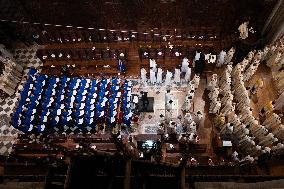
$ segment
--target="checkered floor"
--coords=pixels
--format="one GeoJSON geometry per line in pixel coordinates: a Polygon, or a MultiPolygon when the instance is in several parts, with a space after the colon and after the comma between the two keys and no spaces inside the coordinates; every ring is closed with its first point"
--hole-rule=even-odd
{"type": "Polygon", "coordinates": [[[25,69],[24,70],[23,76],[21,81],[15,94],[5,99],[1,102],[0,103],[0,155],[8,155],[11,153],[13,144],[14,144],[17,137],[20,132],[13,127],[9,124],[11,117],[12,114],[17,104],[20,93],[23,88],[23,86],[27,79],[27,74],[29,71],[31,67],[32,67],[36,68],[40,70],[40,66],[42,66],[42,62],[36,57],[36,53],[38,46],[32,46],[32,47],[25,49],[16,49],[14,53],[14,57],[17,63],[23,65],[25,69]]]}

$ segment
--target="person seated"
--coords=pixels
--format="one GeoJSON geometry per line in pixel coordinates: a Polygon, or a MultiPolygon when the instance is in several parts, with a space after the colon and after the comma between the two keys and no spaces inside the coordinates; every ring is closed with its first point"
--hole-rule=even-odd
{"type": "Polygon", "coordinates": [[[81,102],[85,101],[86,100],[86,96],[82,96],[81,102]]]}
{"type": "Polygon", "coordinates": [[[102,118],[104,115],[104,111],[100,111],[102,112],[99,112],[99,118],[102,118]]]}
{"type": "Polygon", "coordinates": [[[84,117],[82,116],[86,113],[85,112],[84,110],[80,110],[79,113],[79,117],[84,117]]]}

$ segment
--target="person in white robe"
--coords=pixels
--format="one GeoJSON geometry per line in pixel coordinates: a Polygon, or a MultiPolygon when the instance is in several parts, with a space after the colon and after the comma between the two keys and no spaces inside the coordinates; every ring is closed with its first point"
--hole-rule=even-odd
{"type": "Polygon", "coordinates": [[[196,52],[194,60],[195,61],[199,60],[201,55],[201,52],[196,51],[196,52]]]}
{"type": "Polygon", "coordinates": [[[223,49],[218,56],[218,58],[216,66],[219,67],[220,67],[224,64],[226,53],[223,49]]]}
{"type": "Polygon", "coordinates": [[[165,83],[166,86],[171,85],[171,82],[173,74],[169,71],[167,70],[166,76],[165,83]]]}
{"type": "Polygon", "coordinates": [[[224,59],[224,64],[229,64],[231,61],[234,55],[235,51],[236,50],[232,47],[227,53],[224,59]]]}
{"type": "Polygon", "coordinates": [[[259,143],[259,145],[268,146],[278,141],[279,140],[275,137],[274,136],[272,133],[269,133],[269,134],[262,138],[262,139],[259,143]]]}
{"type": "Polygon", "coordinates": [[[272,132],[278,139],[283,141],[284,137],[284,125],[283,124],[279,124],[281,125],[277,125],[275,128],[274,127],[272,132]]]}
{"type": "Polygon", "coordinates": [[[181,71],[182,73],[186,73],[188,68],[189,68],[189,61],[186,57],[182,60],[182,64],[181,71]]]}
{"type": "Polygon", "coordinates": [[[214,114],[219,113],[219,111],[221,107],[221,105],[222,105],[220,100],[217,99],[217,100],[212,101],[210,104],[209,113],[214,114]]]}
{"type": "Polygon", "coordinates": [[[150,59],[150,69],[151,69],[155,72],[157,72],[157,65],[155,60],[154,59],[150,59]]]}
{"type": "Polygon", "coordinates": [[[280,143],[277,143],[277,145],[272,147],[271,149],[272,151],[272,155],[283,155],[284,153],[284,144],[280,143]]]}
{"type": "Polygon", "coordinates": [[[210,79],[210,80],[207,85],[207,88],[210,92],[211,90],[212,92],[213,88],[214,90],[217,85],[218,79],[218,75],[217,74],[213,74],[210,79]]]}
{"type": "Polygon", "coordinates": [[[250,80],[250,79],[257,70],[258,67],[260,63],[260,60],[255,60],[249,67],[245,72],[244,75],[244,81],[246,81],[250,80]]]}
{"type": "Polygon", "coordinates": [[[150,82],[151,84],[155,84],[156,82],[156,74],[154,70],[152,69],[150,69],[150,82]]]}
{"type": "Polygon", "coordinates": [[[180,73],[181,75],[180,69],[175,69],[174,82],[177,84],[181,83],[180,82],[180,73]]]}
{"type": "Polygon", "coordinates": [[[142,83],[146,83],[147,81],[147,72],[145,68],[142,68],[141,71],[141,81],[142,83]]]}
{"type": "Polygon", "coordinates": [[[9,86],[4,83],[0,83],[0,89],[10,96],[12,96],[15,92],[15,90],[9,86]]]}
{"type": "Polygon", "coordinates": [[[1,80],[4,84],[5,83],[6,86],[10,86],[13,90],[14,89],[17,87],[17,83],[13,80],[12,81],[9,77],[2,75],[0,77],[0,82],[1,80]]]}
{"type": "Polygon", "coordinates": [[[197,124],[198,125],[199,125],[203,118],[203,114],[201,110],[198,110],[195,115],[195,121],[197,124]]]}
{"type": "Polygon", "coordinates": [[[184,79],[187,84],[190,80],[191,78],[191,68],[188,68],[186,71],[186,73],[184,79]]]}
{"type": "Polygon", "coordinates": [[[199,85],[200,81],[200,76],[196,74],[195,73],[194,77],[191,82],[193,82],[195,89],[197,89],[199,85]]]}
{"type": "Polygon", "coordinates": [[[245,22],[241,24],[238,29],[240,33],[240,37],[241,39],[245,39],[248,38],[248,31],[249,33],[248,26],[249,22],[245,22]]]}
{"type": "Polygon", "coordinates": [[[0,44],[0,53],[1,51],[0,55],[1,53],[4,58],[8,58],[13,59],[13,57],[12,53],[11,53],[7,50],[3,44],[0,44]]]}
{"type": "Polygon", "coordinates": [[[185,125],[189,125],[193,120],[193,119],[190,113],[186,113],[184,117],[184,118],[183,124],[185,125]]]}
{"type": "Polygon", "coordinates": [[[163,70],[160,68],[158,68],[157,77],[157,83],[160,84],[163,82],[162,78],[163,74],[163,70]]]}

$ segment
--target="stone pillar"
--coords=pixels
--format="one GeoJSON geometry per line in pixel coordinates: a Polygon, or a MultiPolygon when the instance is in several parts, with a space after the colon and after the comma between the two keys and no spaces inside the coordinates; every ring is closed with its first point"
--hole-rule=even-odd
{"type": "Polygon", "coordinates": [[[185,169],[186,170],[184,166],[181,168],[180,181],[180,188],[182,189],[186,189],[186,182],[185,178],[186,176],[185,171],[186,173],[185,169]]]}
{"type": "Polygon", "coordinates": [[[68,189],[69,187],[71,172],[72,167],[73,163],[73,162],[70,158],[68,167],[65,181],[64,185],[64,189],[68,189]]]}
{"type": "Polygon", "coordinates": [[[125,170],[124,185],[124,189],[131,189],[131,159],[127,159],[126,162],[125,166],[125,170]]]}
{"type": "Polygon", "coordinates": [[[284,34],[284,18],[283,20],[284,14],[284,2],[283,0],[279,0],[277,4],[275,6],[272,12],[267,20],[263,29],[261,33],[264,39],[263,44],[272,43],[275,41],[284,34]]]}

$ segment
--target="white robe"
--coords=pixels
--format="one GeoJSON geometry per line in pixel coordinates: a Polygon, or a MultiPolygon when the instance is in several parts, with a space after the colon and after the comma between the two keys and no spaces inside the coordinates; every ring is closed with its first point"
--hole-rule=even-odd
{"type": "Polygon", "coordinates": [[[181,75],[180,69],[175,69],[174,82],[176,83],[180,83],[180,73],[181,75]]]}
{"type": "Polygon", "coordinates": [[[224,64],[224,60],[226,55],[226,52],[222,50],[218,56],[217,65],[217,67],[219,67],[223,65],[224,64]]]}
{"type": "Polygon", "coordinates": [[[159,83],[159,84],[163,82],[162,79],[163,70],[160,68],[158,68],[157,77],[157,83],[159,83]]]}
{"type": "Polygon", "coordinates": [[[224,64],[229,64],[231,61],[234,55],[235,51],[236,50],[232,47],[228,52],[225,57],[224,62],[224,64]]]}
{"type": "Polygon", "coordinates": [[[151,67],[153,71],[156,72],[157,72],[157,65],[155,60],[154,59],[150,59],[150,69],[151,67]]]}
{"type": "Polygon", "coordinates": [[[186,72],[185,76],[184,80],[185,78],[185,82],[186,82],[190,81],[191,77],[191,68],[188,68],[186,72]]]}
{"type": "Polygon", "coordinates": [[[184,58],[182,62],[181,72],[185,73],[185,71],[186,73],[188,68],[189,70],[189,63],[187,58],[184,58]]]}
{"type": "Polygon", "coordinates": [[[196,50],[195,59],[194,60],[196,61],[200,59],[201,53],[198,53],[196,50]]]}
{"type": "Polygon", "coordinates": [[[167,70],[166,78],[165,81],[165,85],[171,85],[171,82],[173,74],[167,70]]]}
{"type": "Polygon", "coordinates": [[[141,70],[141,81],[143,82],[147,82],[147,74],[146,76],[147,72],[143,67],[141,70]]]}
{"type": "Polygon", "coordinates": [[[155,84],[156,82],[156,75],[154,71],[155,70],[150,69],[150,80],[151,84],[155,84]]]}

